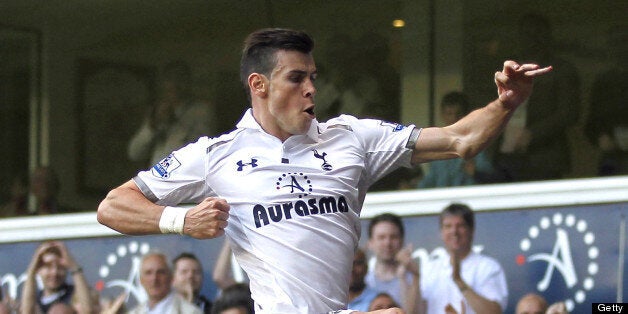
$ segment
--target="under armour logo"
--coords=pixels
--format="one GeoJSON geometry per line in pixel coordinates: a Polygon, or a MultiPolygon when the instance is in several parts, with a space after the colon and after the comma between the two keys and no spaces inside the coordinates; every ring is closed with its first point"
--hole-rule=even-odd
{"type": "Polygon", "coordinates": [[[314,157],[318,158],[323,160],[322,169],[326,171],[328,171],[332,170],[332,166],[325,160],[325,158],[327,155],[324,151],[322,155],[318,153],[316,149],[313,149],[314,155],[314,157]]]}
{"type": "Polygon", "coordinates": [[[251,162],[247,163],[245,163],[241,160],[240,159],[237,163],[238,168],[237,171],[242,171],[244,167],[249,166],[249,165],[253,168],[257,167],[257,159],[253,158],[252,157],[251,162]]]}

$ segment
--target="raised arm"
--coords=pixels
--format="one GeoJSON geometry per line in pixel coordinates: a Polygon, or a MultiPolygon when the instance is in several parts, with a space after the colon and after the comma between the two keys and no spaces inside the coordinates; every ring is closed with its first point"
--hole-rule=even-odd
{"type": "Polygon", "coordinates": [[[232,252],[227,238],[225,238],[224,242],[218,257],[216,260],[213,271],[212,278],[218,287],[223,290],[237,282],[234,277],[232,269],[232,265],[231,260],[232,252]]]}
{"type": "Polygon", "coordinates": [[[37,305],[37,287],[36,280],[37,272],[40,266],[40,257],[52,244],[45,242],[38,247],[33,255],[26,272],[26,278],[22,286],[21,299],[20,314],[41,313],[37,305]]]}
{"type": "Polygon", "coordinates": [[[214,238],[223,235],[229,215],[229,206],[224,199],[214,198],[207,198],[197,205],[189,209],[169,207],[167,215],[162,215],[166,206],[156,204],[147,199],[133,180],[131,180],[110,191],[98,207],[97,218],[100,223],[124,234],[136,235],[155,234],[163,233],[164,220],[171,219],[173,224],[177,221],[183,222],[181,233],[200,239],[214,238]],[[160,229],[160,219],[162,227],[160,229]]]}
{"type": "Polygon", "coordinates": [[[452,125],[441,128],[433,127],[423,129],[415,145],[412,160],[413,164],[441,159],[446,159],[459,157],[467,159],[473,157],[482,150],[487,147],[490,142],[499,135],[517,107],[529,97],[532,91],[533,78],[551,71],[551,66],[542,68],[535,64],[526,64],[520,65],[513,61],[506,61],[502,70],[495,73],[495,81],[498,93],[498,98],[485,106],[472,112],[452,125]]]}
{"type": "Polygon", "coordinates": [[[85,277],[81,266],[76,261],[63,242],[53,242],[59,249],[62,255],[62,260],[66,268],[70,274],[74,283],[75,288],[73,293],[75,298],[78,302],[85,313],[91,313],[94,311],[90,288],[90,287],[85,277]]]}

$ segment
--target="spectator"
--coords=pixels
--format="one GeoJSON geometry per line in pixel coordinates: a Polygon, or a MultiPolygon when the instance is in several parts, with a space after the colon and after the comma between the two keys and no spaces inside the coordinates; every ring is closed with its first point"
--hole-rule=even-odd
{"type": "Polygon", "coordinates": [[[248,279],[234,259],[232,251],[228,240],[226,237],[218,257],[215,262],[212,276],[213,280],[220,289],[224,289],[237,283],[248,282],[248,279]]]}
{"type": "Polygon", "coordinates": [[[63,242],[55,241],[49,241],[41,244],[36,250],[26,272],[27,277],[23,285],[21,300],[21,312],[29,314],[39,312],[46,313],[54,303],[63,303],[71,307],[73,295],[76,295],[76,301],[87,313],[91,313],[93,306],[89,286],[86,280],[82,269],[70,253],[63,242]],[[36,276],[39,276],[43,285],[43,290],[37,292],[36,276]],[[67,283],[66,278],[70,272],[74,285],[67,283]]]}
{"type": "Polygon", "coordinates": [[[156,104],[151,108],[142,125],[132,137],[128,146],[129,159],[135,161],[149,160],[149,164],[153,165],[165,157],[171,152],[200,137],[210,133],[210,126],[214,125],[209,110],[209,105],[195,99],[192,89],[192,73],[188,65],[178,60],[165,65],[161,73],[160,92],[156,104]]]}
{"type": "Polygon", "coordinates": [[[545,298],[538,294],[534,293],[529,293],[520,298],[517,304],[515,314],[568,314],[564,302],[557,302],[549,306],[545,298]]]}
{"type": "Polygon", "coordinates": [[[371,302],[368,309],[370,311],[374,311],[378,310],[387,309],[400,306],[395,302],[395,301],[392,296],[391,297],[388,293],[382,292],[381,292],[375,296],[371,302]]]}
{"type": "Polygon", "coordinates": [[[13,180],[10,186],[9,191],[9,198],[6,203],[0,206],[0,217],[11,217],[28,215],[28,178],[24,173],[23,175],[17,175],[13,180]]]}
{"type": "Polygon", "coordinates": [[[40,215],[54,214],[71,212],[76,211],[61,204],[58,199],[58,195],[60,190],[60,182],[57,174],[50,166],[39,166],[32,171],[29,182],[29,189],[34,201],[34,206],[29,205],[29,210],[31,214],[40,215]]]}
{"type": "Polygon", "coordinates": [[[555,67],[555,73],[535,81],[534,87],[535,91],[519,110],[515,112],[505,130],[497,149],[495,165],[507,181],[551,180],[564,178],[571,170],[571,160],[568,134],[571,127],[578,121],[581,103],[580,92],[580,79],[576,68],[569,62],[557,56],[554,51],[555,46],[550,22],[542,15],[531,13],[520,17],[519,29],[520,58],[530,62],[550,63],[555,67]]]}
{"type": "Polygon", "coordinates": [[[421,298],[417,287],[419,273],[417,264],[410,256],[412,250],[410,246],[404,248],[404,228],[401,217],[391,213],[385,213],[374,217],[370,220],[368,235],[368,247],[375,257],[375,263],[373,267],[369,269],[365,279],[367,286],[376,291],[381,292],[386,292],[392,296],[396,303],[402,304],[406,313],[416,313],[418,309],[418,301],[421,298]]]}
{"type": "Polygon", "coordinates": [[[223,289],[220,295],[216,300],[212,310],[212,314],[255,314],[254,306],[254,302],[251,296],[249,285],[246,283],[237,283],[223,289]]]}
{"type": "Polygon", "coordinates": [[[416,189],[419,184],[424,176],[423,169],[419,166],[408,169],[401,169],[393,171],[391,174],[398,175],[398,183],[397,190],[412,190],[416,189]],[[403,170],[401,172],[398,170],[403,170]]]}
{"type": "Polygon", "coordinates": [[[27,181],[23,176],[15,177],[11,187],[11,197],[9,201],[1,207],[0,215],[5,217],[27,215],[42,215],[64,213],[76,211],[59,203],[58,196],[60,189],[60,183],[56,172],[50,166],[37,166],[31,173],[27,181]]]}
{"type": "Polygon", "coordinates": [[[146,292],[148,299],[131,310],[129,314],[163,313],[176,314],[202,314],[202,311],[194,304],[186,300],[172,289],[172,271],[165,254],[158,252],[150,252],[142,257],[140,268],[140,283],[146,292]]]}
{"type": "Polygon", "coordinates": [[[465,313],[469,314],[478,313],[482,314],[501,313],[506,309],[508,294],[505,274],[499,263],[493,258],[471,251],[475,226],[474,212],[466,205],[453,203],[445,208],[440,215],[440,234],[448,255],[444,257],[422,263],[421,274],[421,287],[422,295],[427,305],[427,314],[442,314],[447,306],[455,307],[458,313],[461,313],[460,305],[464,305],[465,313]]]}
{"type": "Polygon", "coordinates": [[[541,296],[534,293],[530,293],[523,296],[518,302],[516,306],[516,314],[543,314],[547,311],[548,305],[546,300],[541,296]]]}
{"type": "MultiPolygon", "coordinates": [[[[493,167],[490,160],[485,151],[483,151],[471,159],[466,160],[459,158],[455,158],[435,161],[429,164],[429,169],[418,185],[419,188],[425,188],[459,186],[471,185],[479,183],[484,183],[492,181],[495,176],[493,167]]],[[[460,92],[451,92],[442,97],[440,108],[441,118],[445,126],[453,124],[468,114],[471,109],[471,105],[464,94],[460,92]]]]}
{"type": "Polygon", "coordinates": [[[210,313],[212,305],[212,302],[200,293],[203,282],[204,275],[202,265],[198,259],[193,253],[185,252],[177,256],[173,261],[174,272],[172,285],[174,289],[188,301],[193,303],[199,307],[206,314],[210,313]]]}
{"type": "Polygon", "coordinates": [[[365,312],[369,310],[369,306],[371,302],[376,296],[377,292],[367,286],[364,279],[368,271],[368,266],[365,253],[361,248],[357,248],[355,253],[351,276],[351,281],[349,287],[349,299],[348,308],[351,309],[365,312]]]}

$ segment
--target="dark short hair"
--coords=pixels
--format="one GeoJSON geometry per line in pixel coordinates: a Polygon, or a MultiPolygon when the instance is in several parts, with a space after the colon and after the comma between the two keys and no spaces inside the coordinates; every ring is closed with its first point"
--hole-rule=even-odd
{"type": "Polygon", "coordinates": [[[264,28],[256,31],[248,35],[244,42],[240,65],[240,78],[244,88],[248,99],[251,100],[250,93],[248,86],[248,76],[252,73],[258,73],[263,74],[269,77],[277,62],[275,52],[279,50],[297,51],[307,54],[311,53],[314,47],[314,41],[306,32],[288,29],[278,28],[264,28]]]}
{"type": "Polygon", "coordinates": [[[465,115],[470,111],[471,107],[470,103],[466,95],[462,92],[454,91],[455,92],[450,92],[444,95],[441,101],[441,108],[448,106],[456,106],[460,107],[463,115],[465,115]]]}
{"type": "Polygon", "coordinates": [[[182,253],[181,253],[172,260],[173,268],[176,268],[176,264],[179,260],[187,258],[187,259],[191,259],[197,262],[201,267],[202,269],[202,264],[198,258],[192,253],[188,252],[184,252],[182,253]]]}
{"type": "Polygon", "coordinates": [[[389,222],[397,226],[399,230],[402,240],[405,234],[403,223],[401,217],[395,214],[389,213],[383,213],[372,218],[369,225],[368,234],[369,238],[373,237],[372,236],[373,230],[376,225],[381,222],[389,222]]]}
{"type": "Polygon", "coordinates": [[[472,209],[467,205],[460,203],[452,203],[443,209],[440,215],[439,220],[440,227],[442,227],[443,221],[445,216],[461,216],[467,225],[472,230],[474,230],[475,226],[474,213],[472,209]]]}
{"type": "Polygon", "coordinates": [[[218,314],[225,310],[233,308],[241,308],[245,309],[247,314],[254,314],[254,302],[251,295],[249,284],[245,283],[236,283],[223,289],[219,297],[215,301],[210,312],[213,314],[218,314]]]}

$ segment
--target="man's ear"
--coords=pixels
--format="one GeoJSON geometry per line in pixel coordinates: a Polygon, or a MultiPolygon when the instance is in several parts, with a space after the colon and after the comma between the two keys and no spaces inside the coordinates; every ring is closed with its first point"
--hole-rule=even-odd
{"type": "Polygon", "coordinates": [[[265,75],[257,73],[251,73],[248,78],[248,83],[251,94],[263,98],[267,95],[268,81],[265,75]]]}

